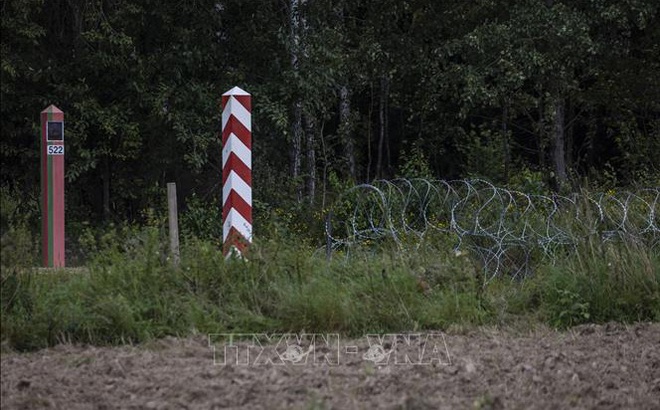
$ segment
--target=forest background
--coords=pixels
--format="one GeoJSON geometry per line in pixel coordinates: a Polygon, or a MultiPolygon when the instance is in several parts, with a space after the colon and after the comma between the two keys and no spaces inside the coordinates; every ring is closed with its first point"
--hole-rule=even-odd
{"type": "Polygon", "coordinates": [[[215,0],[145,1],[91,0],[13,0],[2,2],[1,81],[2,232],[21,220],[37,235],[39,223],[39,112],[52,103],[65,112],[67,233],[74,242],[88,226],[142,222],[164,213],[166,182],[177,182],[185,230],[209,238],[221,238],[221,184],[220,95],[237,85],[253,95],[253,178],[257,232],[266,230],[258,221],[317,222],[336,194],[356,183],[401,176],[434,179],[482,178],[529,193],[566,192],[583,188],[602,190],[660,185],[660,4],[655,0],[486,0],[464,1],[402,0],[215,0]]]}

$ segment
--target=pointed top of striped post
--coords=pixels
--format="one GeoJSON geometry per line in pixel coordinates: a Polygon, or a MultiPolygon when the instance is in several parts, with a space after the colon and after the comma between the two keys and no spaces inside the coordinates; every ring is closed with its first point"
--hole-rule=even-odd
{"type": "Polygon", "coordinates": [[[236,86],[231,89],[223,94],[223,96],[247,96],[251,95],[247,92],[236,86]]]}
{"type": "Polygon", "coordinates": [[[63,113],[59,108],[54,105],[51,104],[40,113],[52,113],[63,114],[63,113]]]}

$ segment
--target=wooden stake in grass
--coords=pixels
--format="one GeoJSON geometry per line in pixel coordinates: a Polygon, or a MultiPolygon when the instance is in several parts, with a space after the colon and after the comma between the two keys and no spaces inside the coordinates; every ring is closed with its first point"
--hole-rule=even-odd
{"type": "Polygon", "coordinates": [[[176,183],[167,183],[168,197],[169,234],[170,238],[170,252],[174,266],[178,266],[180,259],[179,245],[178,224],[178,215],[176,191],[176,183]]]}

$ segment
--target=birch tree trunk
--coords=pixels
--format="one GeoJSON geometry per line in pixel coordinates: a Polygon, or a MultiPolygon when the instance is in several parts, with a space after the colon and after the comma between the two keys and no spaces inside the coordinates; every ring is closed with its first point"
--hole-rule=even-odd
{"type": "Polygon", "coordinates": [[[302,186],[299,182],[302,162],[302,139],[304,131],[302,124],[303,119],[302,110],[302,102],[299,98],[294,104],[293,112],[292,135],[292,145],[291,156],[292,164],[291,171],[292,177],[296,186],[297,199],[302,200],[302,186]]]}
{"type": "Polygon", "coordinates": [[[566,159],[565,150],[565,134],[564,130],[565,114],[565,103],[563,98],[557,98],[554,102],[554,122],[552,144],[553,142],[553,162],[556,181],[559,189],[566,183],[567,179],[566,159]]]}
{"type": "Polygon", "coordinates": [[[344,147],[344,155],[347,165],[348,174],[353,180],[357,180],[355,160],[354,143],[352,134],[351,105],[350,101],[351,93],[347,85],[342,85],[340,89],[339,116],[340,123],[339,128],[340,137],[344,147]]]}
{"type": "Polygon", "coordinates": [[[316,161],[315,148],[316,140],[315,136],[317,128],[316,120],[312,117],[306,114],[305,118],[306,130],[306,157],[307,179],[306,185],[307,191],[306,193],[308,196],[310,204],[314,204],[316,183],[316,161]]]}
{"type": "Polygon", "coordinates": [[[565,128],[566,130],[565,146],[566,148],[565,156],[567,163],[567,172],[571,172],[574,164],[573,158],[574,132],[574,121],[575,119],[574,106],[569,99],[566,103],[566,120],[567,124],[565,128]]]}
{"type": "MultiPolygon", "coordinates": [[[[561,92],[559,92],[552,102],[551,100],[553,116],[553,123],[551,127],[551,131],[552,159],[554,171],[554,177],[556,184],[556,189],[560,190],[565,184],[567,180],[566,154],[565,151],[565,101],[561,92]]],[[[551,9],[554,5],[554,0],[546,0],[546,6],[551,9]]]]}
{"type": "Polygon", "coordinates": [[[508,103],[505,103],[503,107],[502,114],[502,132],[504,155],[504,180],[505,184],[508,184],[509,180],[511,158],[509,138],[508,135],[508,103]]]}
{"type": "Polygon", "coordinates": [[[381,179],[384,175],[383,170],[383,157],[388,128],[388,104],[389,84],[389,80],[387,77],[383,76],[380,81],[379,114],[379,138],[377,155],[376,176],[381,179]]]}
{"type": "MultiPolygon", "coordinates": [[[[291,172],[294,183],[297,184],[296,188],[297,200],[302,200],[302,186],[299,181],[302,161],[302,140],[304,131],[303,126],[303,104],[302,97],[296,95],[296,99],[293,105],[293,120],[291,126],[292,143],[291,152],[291,172]]],[[[301,47],[300,28],[301,24],[300,17],[300,6],[301,0],[290,0],[289,18],[291,46],[291,64],[293,72],[298,72],[300,68],[300,59],[301,47]]]]}

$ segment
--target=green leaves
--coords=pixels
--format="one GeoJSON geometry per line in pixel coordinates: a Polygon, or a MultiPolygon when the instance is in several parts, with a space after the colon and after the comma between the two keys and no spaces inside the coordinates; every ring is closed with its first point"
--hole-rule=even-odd
{"type": "Polygon", "coordinates": [[[288,0],[163,2],[133,0],[121,2],[15,0],[3,6],[0,70],[2,75],[1,150],[3,180],[29,187],[39,184],[37,112],[53,102],[65,112],[67,144],[67,180],[76,187],[66,193],[72,213],[100,215],[108,203],[119,219],[135,217],[158,198],[152,197],[166,181],[186,182],[181,193],[220,197],[220,95],[236,84],[253,94],[255,187],[255,198],[269,204],[290,197],[300,183],[325,188],[330,174],[361,181],[378,174],[390,178],[401,172],[420,172],[444,179],[477,174],[504,180],[524,169],[548,179],[563,145],[568,174],[624,183],[656,180],[659,171],[651,154],[657,151],[657,118],[660,111],[660,43],[659,4],[654,0],[524,0],[448,1],[414,0],[358,1],[299,0],[299,28],[293,33],[288,0]],[[602,176],[606,164],[613,165],[612,178],[602,176]],[[297,150],[298,170],[293,172],[297,150]]]}

